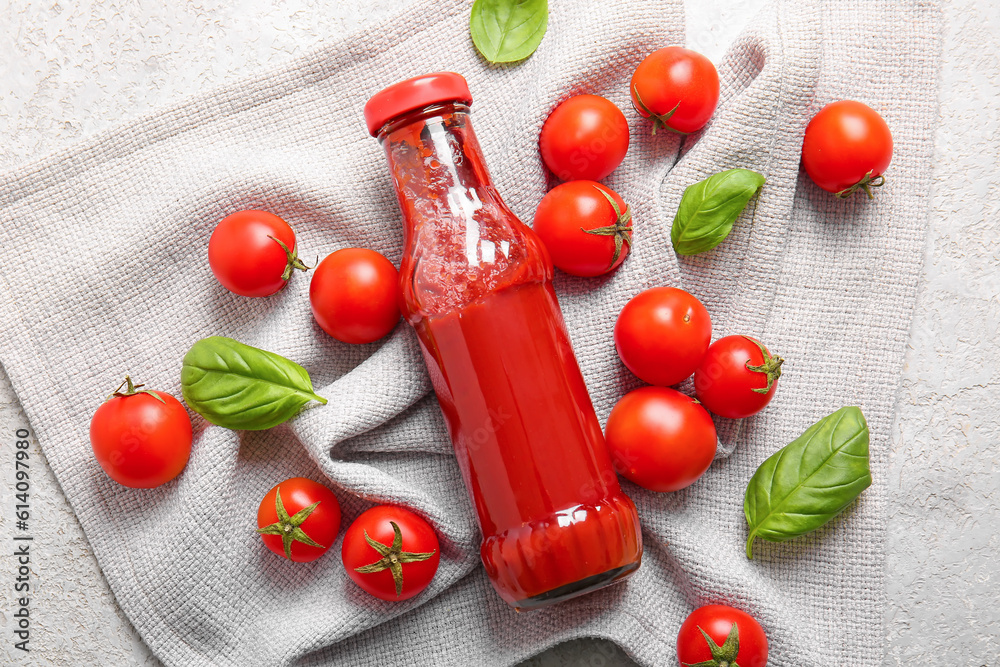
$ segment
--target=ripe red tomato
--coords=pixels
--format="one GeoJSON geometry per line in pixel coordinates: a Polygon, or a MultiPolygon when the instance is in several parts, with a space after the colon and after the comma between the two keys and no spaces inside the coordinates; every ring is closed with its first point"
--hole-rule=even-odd
{"type": "Polygon", "coordinates": [[[772,355],[758,340],[747,336],[731,335],[718,340],[711,345],[694,375],[695,391],[699,401],[710,411],[720,416],[733,419],[745,418],[761,411],[770,401],[775,393],[783,359],[772,355]]]}
{"type": "Polygon", "coordinates": [[[542,158],[547,167],[561,180],[600,180],[609,175],[623,160],[629,145],[629,127],[623,112],[614,104],[601,96],[586,94],[569,98],[553,110],[542,127],[539,143],[542,158]]]}
{"type": "Polygon", "coordinates": [[[310,301],[314,318],[323,330],[340,341],[355,344],[370,343],[387,335],[401,318],[398,303],[398,272],[393,264],[382,255],[372,250],[360,248],[345,248],[330,254],[315,268],[310,285],[310,301]]]}
{"type": "Polygon", "coordinates": [[[620,358],[627,368],[643,381],[653,385],[666,386],[677,384],[691,375],[702,361],[711,341],[711,318],[699,300],[684,290],[671,287],[657,287],[640,293],[629,301],[618,316],[614,330],[614,340],[620,358]]]}
{"type": "Polygon", "coordinates": [[[274,487],[264,496],[259,506],[257,516],[258,530],[267,548],[276,554],[296,562],[311,562],[324,555],[334,542],[339,531],[341,516],[340,505],[334,493],[324,485],[304,477],[296,477],[285,480],[274,487]]]}
{"type": "Polygon", "coordinates": [[[210,266],[215,276],[226,289],[242,296],[261,297],[274,294],[285,286],[294,268],[304,270],[308,268],[297,257],[295,234],[287,223],[279,217],[265,211],[247,210],[229,215],[218,224],[210,237],[208,250],[210,266]]]}
{"type": "Polygon", "coordinates": [[[806,128],[803,145],[802,160],[806,172],[819,187],[842,198],[850,197],[857,189],[862,189],[872,199],[871,187],[883,185],[885,179],[882,175],[891,162],[893,146],[891,133],[886,123],[877,112],[861,102],[847,100],[829,103],[813,117],[806,128]]]}
{"type": "Polygon", "coordinates": [[[126,380],[94,413],[90,427],[90,440],[97,461],[107,474],[118,483],[131,488],[151,488],[159,486],[177,477],[184,468],[189,458],[192,444],[192,425],[184,406],[168,393],[140,389],[143,385],[135,385],[127,375],[126,380]],[[125,392],[120,390],[127,385],[125,392]]]}
{"type": "Polygon", "coordinates": [[[714,458],[717,446],[717,436],[713,421],[707,411],[693,399],[672,389],[661,387],[642,387],[627,394],[616,404],[608,418],[605,431],[607,444],[616,470],[626,478],[647,489],[660,492],[675,491],[691,485],[708,469],[714,458]]]}
{"type": "Polygon", "coordinates": [[[702,128],[712,116],[717,106],[719,97],[719,80],[716,68],[705,56],[685,48],[673,46],[654,51],[641,62],[632,76],[630,88],[634,107],[641,116],[654,118],[653,133],[661,126],[682,134],[692,133],[702,128]]]}
{"type": "Polygon", "coordinates": [[[428,586],[437,570],[440,558],[439,542],[433,528],[423,519],[409,510],[396,506],[382,505],[371,508],[360,515],[345,532],[342,550],[342,558],[347,575],[365,591],[382,600],[399,601],[408,599],[418,594],[428,586]]]}
{"type": "Polygon", "coordinates": [[[581,180],[564,183],[554,188],[541,200],[535,214],[533,228],[545,245],[555,266],[568,273],[579,276],[597,276],[617,268],[624,260],[630,250],[632,233],[631,210],[617,193],[595,181],[581,180]]]}
{"type": "Polygon", "coordinates": [[[762,627],[752,616],[740,610],[724,605],[706,605],[693,611],[683,623],[678,634],[677,643],[678,662],[682,665],[738,665],[742,667],[765,667],[768,659],[768,642],[762,627]],[[708,634],[708,640],[702,633],[708,634]]]}

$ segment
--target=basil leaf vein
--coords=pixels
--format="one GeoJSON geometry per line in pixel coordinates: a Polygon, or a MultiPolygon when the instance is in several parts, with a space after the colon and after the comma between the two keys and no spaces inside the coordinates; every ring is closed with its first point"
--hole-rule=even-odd
{"type": "Polygon", "coordinates": [[[527,58],[537,49],[547,29],[548,15],[548,0],[476,0],[472,8],[470,18],[470,33],[475,46],[485,59],[493,63],[514,62],[527,58]]]}
{"type": "Polygon", "coordinates": [[[719,245],[730,233],[734,224],[751,199],[767,180],[762,174],[745,169],[731,169],[713,175],[686,188],[680,203],[671,228],[671,240],[676,252],[683,255],[692,255],[707,251],[719,245]]]}
{"type": "Polygon", "coordinates": [[[324,404],[327,400],[315,393],[308,372],[297,364],[277,354],[247,345],[227,337],[213,336],[196,342],[184,357],[181,372],[182,394],[187,404],[211,423],[228,428],[243,430],[263,430],[287,421],[312,399],[324,404]]]}
{"type": "Polygon", "coordinates": [[[752,558],[752,545],[755,537],[777,542],[789,540],[819,528],[841,512],[871,484],[869,461],[869,430],[861,410],[856,407],[844,407],[809,427],[802,435],[764,461],[748,483],[744,501],[744,512],[749,528],[746,551],[748,558],[752,558]]]}

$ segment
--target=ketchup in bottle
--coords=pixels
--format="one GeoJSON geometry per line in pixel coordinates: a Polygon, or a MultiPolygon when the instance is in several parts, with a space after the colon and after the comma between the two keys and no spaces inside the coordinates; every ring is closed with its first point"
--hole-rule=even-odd
{"type": "Polygon", "coordinates": [[[519,610],[538,608],[592,591],[625,578],[641,564],[642,542],[635,506],[620,488],[552,286],[553,266],[541,241],[507,208],[493,185],[468,115],[472,99],[465,79],[456,73],[444,72],[409,79],[378,92],[366,105],[365,116],[370,133],[383,144],[405,222],[405,244],[400,273],[405,317],[415,329],[484,538],[480,553],[491,583],[505,601],[519,610]]]}

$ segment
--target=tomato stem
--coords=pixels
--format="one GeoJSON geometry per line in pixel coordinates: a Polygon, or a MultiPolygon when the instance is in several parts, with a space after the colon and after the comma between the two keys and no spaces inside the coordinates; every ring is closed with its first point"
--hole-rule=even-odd
{"type": "Polygon", "coordinates": [[[117,387],[115,391],[106,398],[106,400],[116,397],[123,397],[132,396],[138,394],[147,394],[165,404],[165,400],[155,392],[150,390],[139,390],[145,384],[134,384],[130,376],[127,374],[125,380],[117,387]],[[122,387],[126,387],[126,391],[122,392],[122,387]]]}
{"type": "Polygon", "coordinates": [[[383,557],[379,560],[367,565],[355,568],[357,572],[365,574],[374,573],[389,569],[394,581],[397,599],[402,593],[403,577],[402,564],[428,560],[433,556],[436,550],[424,553],[406,552],[402,550],[402,537],[400,528],[394,521],[390,521],[394,534],[393,543],[388,546],[371,538],[365,529],[364,536],[367,543],[383,557]]]}
{"type": "Polygon", "coordinates": [[[750,390],[756,393],[765,394],[769,392],[774,384],[781,376],[781,367],[784,362],[783,358],[776,356],[772,356],[767,349],[760,342],[753,338],[748,336],[742,336],[747,340],[755,344],[759,349],[763,356],[763,363],[760,365],[751,365],[749,359],[745,364],[745,368],[750,371],[766,374],[767,383],[765,388],[753,388],[750,390]]]}
{"type": "Polygon", "coordinates": [[[738,625],[734,621],[723,645],[719,646],[701,627],[697,626],[708,646],[711,654],[711,658],[697,663],[681,663],[687,667],[738,667],[736,661],[739,651],[739,634],[738,625]]]}
{"type": "Polygon", "coordinates": [[[274,236],[268,235],[268,238],[276,242],[282,248],[286,255],[287,264],[280,278],[284,281],[290,280],[293,270],[297,269],[304,271],[312,269],[305,264],[297,257],[297,249],[290,250],[286,244],[274,236]]]}
{"type": "Polygon", "coordinates": [[[616,220],[612,225],[588,230],[581,226],[580,230],[588,234],[606,236],[614,236],[615,250],[607,270],[614,267],[620,256],[624,243],[631,249],[631,233],[633,228],[630,224],[632,217],[630,205],[626,204],[626,208],[623,213],[609,193],[600,187],[594,186],[608,201],[613,208],[616,220]]]}
{"type": "Polygon", "coordinates": [[[277,535],[281,537],[285,556],[288,560],[292,560],[291,551],[291,546],[294,541],[298,541],[314,547],[325,548],[316,542],[300,527],[320,503],[320,501],[315,502],[299,511],[290,517],[282,502],[279,488],[276,493],[275,507],[278,521],[267,526],[257,529],[258,534],[277,535]]]}
{"type": "Polygon", "coordinates": [[[653,113],[643,102],[638,92],[637,86],[633,86],[633,93],[638,104],[640,112],[645,114],[649,117],[654,119],[652,134],[656,134],[658,127],[663,127],[668,130],[677,134],[685,136],[691,133],[681,131],[669,126],[667,122],[674,114],[678,109],[680,105],[680,101],[670,110],[664,114],[660,115],[653,113]]]}
{"type": "Polygon", "coordinates": [[[887,179],[882,175],[872,176],[873,170],[869,170],[865,176],[857,183],[836,193],[835,196],[842,199],[848,199],[859,189],[863,189],[869,199],[875,199],[871,189],[873,187],[880,187],[884,185],[887,179]]]}

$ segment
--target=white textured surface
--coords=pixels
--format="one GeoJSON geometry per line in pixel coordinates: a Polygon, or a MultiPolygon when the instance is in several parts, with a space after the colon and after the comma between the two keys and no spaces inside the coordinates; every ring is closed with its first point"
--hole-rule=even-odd
{"type": "Polygon", "coordinates": [[[279,65],[327,40],[336,39],[407,4],[403,0],[378,0],[327,2],[316,0],[207,0],[199,2],[103,2],[99,0],[72,0],[64,3],[23,0],[5,0],[0,19],[5,55],[0,64],[2,107],[0,168],[7,168],[33,157],[37,157],[119,123],[189,97],[198,92],[279,65]]]}
{"type": "MultiPolygon", "coordinates": [[[[938,157],[927,264],[911,340],[894,443],[893,475],[894,511],[888,540],[891,606],[887,612],[887,664],[991,665],[1000,649],[1000,623],[995,604],[1000,588],[993,570],[1000,551],[996,525],[1000,525],[1000,456],[994,446],[1000,439],[1000,353],[994,340],[1000,326],[999,169],[1000,139],[1000,12],[989,0],[955,0],[946,4],[945,66],[942,81],[942,122],[937,134],[938,157]]],[[[175,4],[160,8],[90,3],[42,4],[10,3],[0,18],[3,42],[15,45],[0,67],[0,167],[8,167],[188,95],[195,90],[261,70],[395,8],[399,2],[325,3],[291,0],[275,7],[264,2],[175,4]]],[[[33,575],[39,587],[33,602],[33,664],[126,665],[156,664],[118,611],[72,514],[36,446],[32,447],[32,533],[37,536],[33,575]]],[[[736,24],[752,15],[751,2],[734,11],[725,2],[695,3],[702,21],[689,19],[689,44],[718,59],[736,24]]],[[[3,377],[0,394],[5,435],[0,443],[4,501],[0,532],[7,545],[11,534],[13,431],[24,422],[3,377]]],[[[535,664],[628,664],[619,651],[608,645],[579,642],[537,658],[535,664]]],[[[10,645],[10,594],[2,601],[3,653],[11,661],[28,664],[10,645]]],[[[0,578],[14,569],[11,556],[0,558],[0,578]]]]}
{"type": "Polygon", "coordinates": [[[904,373],[893,446],[890,491],[894,496],[887,547],[888,595],[893,603],[886,615],[888,642],[886,665],[996,666],[1000,650],[1000,488],[1000,176],[1000,7],[995,0],[951,0],[945,7],[944,55],[940,86],[941,120],[936,133],[937,162],[932,193],[933,209],[924,272],[904,373]]]}

